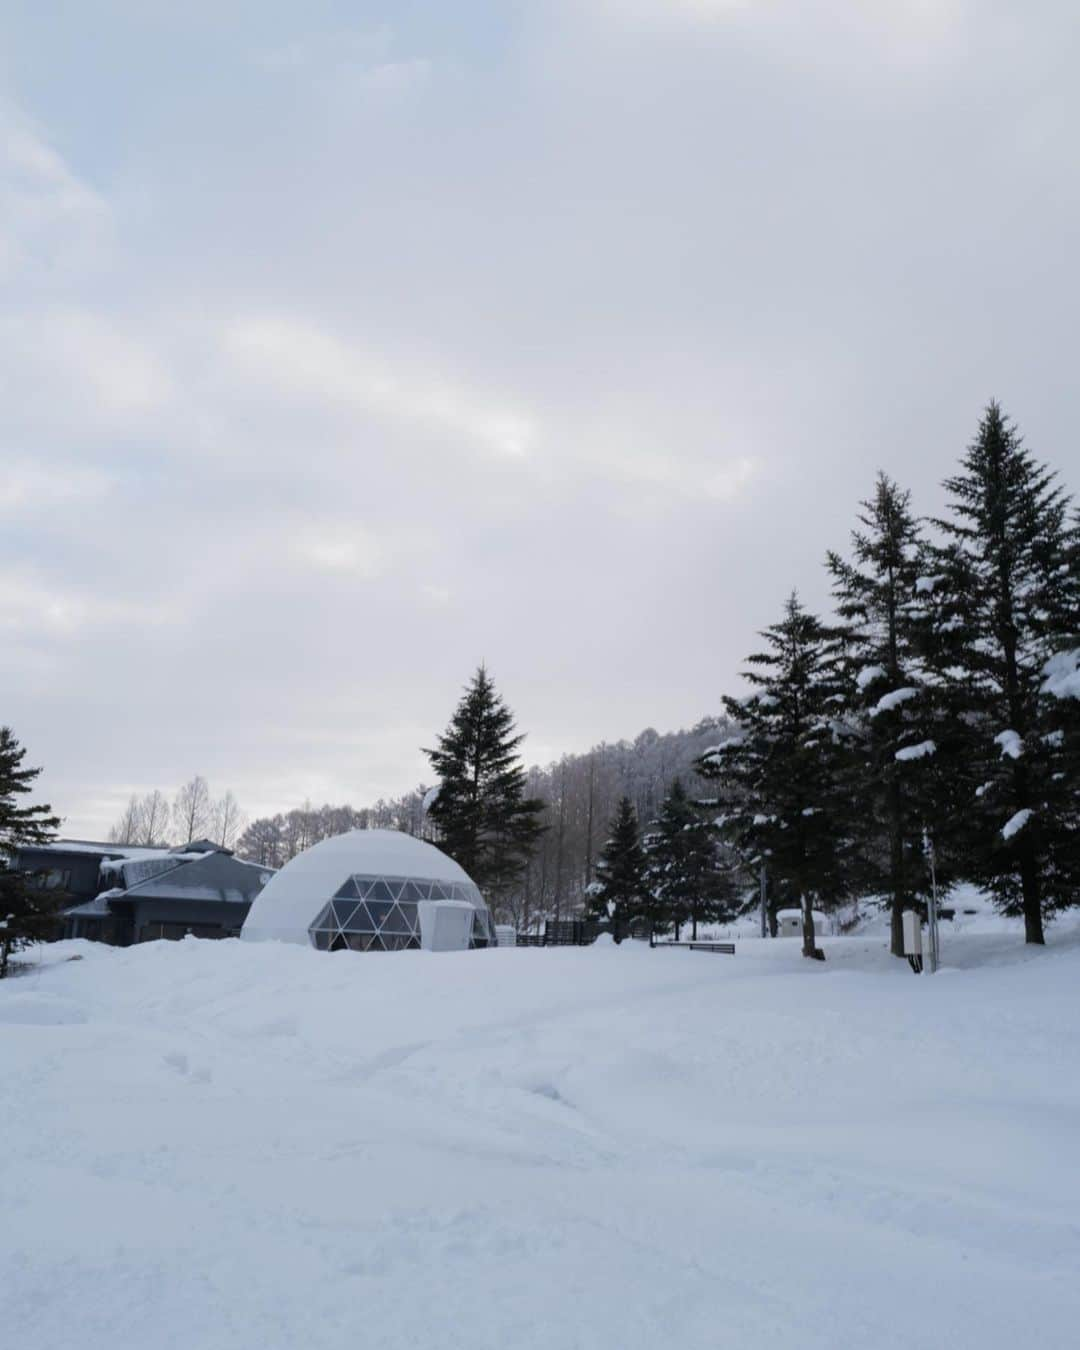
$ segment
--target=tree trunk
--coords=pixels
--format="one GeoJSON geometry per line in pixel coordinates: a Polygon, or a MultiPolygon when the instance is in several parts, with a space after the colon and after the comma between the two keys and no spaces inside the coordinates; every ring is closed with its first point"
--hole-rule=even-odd
{"type": "Polygon", "coordinates": [[[1026,844],[1021,855],[1020,866],[1025,927],[1025,942],[1029,944],[1045,945],[1042,913],[1040,881],[1034,855],[1031,846],[1026,844]]]}
{"type": "Polygon", "coordinates": [[[589,764],[586,833],[585,848],[585,887],[593,881],[593,844],[595,793],[595,756],[590,753],[589,764]]]}
{"type": "Polygon", "coordinates": [[[557,820],[556,843],[555,908],[555,916],[556,924],[561,920],[564,877],[564,853],[566,810],[566,767],[564,758],[560,772],[559,785],[559,808],[557,820]]]}
{"type": "Polygon", "coordinates": [[[812,902],[812,898],[804,894],[802,898],[803,920],[803,941],[802,954],[805,958],[821,960],[825,959],[824,952],[816,947],[812,902]]]}
{"type": "Polygon", "coordinates": [[[891,901],[890,950],[894,957],[903,958],[903,911],[907,902],[904,871],[903,838],[903,807],[900,785],[894,778],[889,784],[888,797],[891,901]]]}

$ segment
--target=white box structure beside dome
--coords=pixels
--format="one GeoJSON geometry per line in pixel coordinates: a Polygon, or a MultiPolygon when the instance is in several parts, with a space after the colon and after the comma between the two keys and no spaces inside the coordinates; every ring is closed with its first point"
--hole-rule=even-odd
{"type": "Polygon", "coordinates": [[[294,858],[275,874],[258,896],[243,926],[241,937],[248,941],[273,940],[309,944],[323,950],[397,950],[422,947],[439,950],[494,946],[494,925],[480,892],[464,870],[432,844],[393,830],[357,830],[322,841],[294,858]]]}
{"type": "Polygon", "coordinates": [[[464,950],[474,945],[475,911],[468,902],[457,900],[420,900],[417,905],[419,913],[420,944],[423,949],[441,951],[464,950]]]}

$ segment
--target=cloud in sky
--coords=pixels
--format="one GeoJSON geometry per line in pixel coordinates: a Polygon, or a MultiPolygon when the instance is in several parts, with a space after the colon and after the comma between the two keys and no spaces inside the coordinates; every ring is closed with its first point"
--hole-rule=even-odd
{"type": "Polygon", "coordinates": [[[494,401],[490,402],[436,374],[399,372],[375,353],[354,348],[311,326],[281,319],[248,319],[230,324],[225,334],[225,351],[244,367],[248,377],[270,383],[281,392],[294,393],[325,406],[336,403],[371,410],[391,420],[444,431],[499,454],[513,456],[526,455],[537,434],[528,416],[494,401]]]}
{"type": "Polygon", "coordinates": [[[796,581],[812,605],[826,603],[821,554],[842,544],[879,466],[910,484],[925,511],[992,394],[1018,417],[1034,450],[1072,473],[1077,426],[1072,359],[1080,205],[1071,138],[1080,113],[1072,6],[771,0],[544,0],[530,7],[361,4],[296,7],[272,0],[260,6],[112,7],[93,16],[96,62],[83,59],[90,17],[15,6],[0,75],[0,519],[0,617],[5,710],[72,831],[100,833],[131,788],[170,787],[199,771],[258,811],[288,807],[309,796],[366,801],[410,787],[426,770],[419,749],[443,723],[473,665],[486,658],[539,755],[698,719],[737,685],[740,660],[796,581]]]}
{"type": "Polygon", "coordinates": [[[104,198],[77,175],[34,122],[0,92],[0,281],[9,285],[31,276],[41,282],[85,268],[100,244],[101,237],[108,226],[108,209],[104,198]]]}

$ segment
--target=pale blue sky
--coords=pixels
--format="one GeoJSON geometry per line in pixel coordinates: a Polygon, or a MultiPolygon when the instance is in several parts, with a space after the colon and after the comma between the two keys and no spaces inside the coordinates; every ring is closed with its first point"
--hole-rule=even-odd
{"type": "Polygon", "coordinates": [[[518,713],[533,759],[699,718],[736,685],[739,663],[792,584],[823,603],[822,553],[845,542],[855,505],[882,466],[913,488],[925,511],[991,395],[1003,399],[1036,451],[1078,481],[1076,393],[1078,21],[1072,4],[886,0],[544,0],[517,4],[33,3],[0,3],[0,458],[0,713],[27,745],[70,832],[102,832],[126,795],[203,773],[255,812],[321,799],[364,801],[411,787],[426,769],[418,750],[445,721],[462,683],[482,656],[518,713]]]}

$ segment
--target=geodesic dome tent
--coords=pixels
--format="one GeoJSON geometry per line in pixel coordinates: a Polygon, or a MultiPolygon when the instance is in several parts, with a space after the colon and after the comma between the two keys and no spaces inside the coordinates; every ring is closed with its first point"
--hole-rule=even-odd
{"type": "Polygon", "coordinates": [[[274,875],[251,907],[240,936],[247,940],[275,940],[310,944],[322,950],[395,950],[424,947],[444,949],[495,945],[491,917],[478,888],[459,865],[430,843],[393,830],[357,830],[322,841],[294,858],[274,875]]]}

